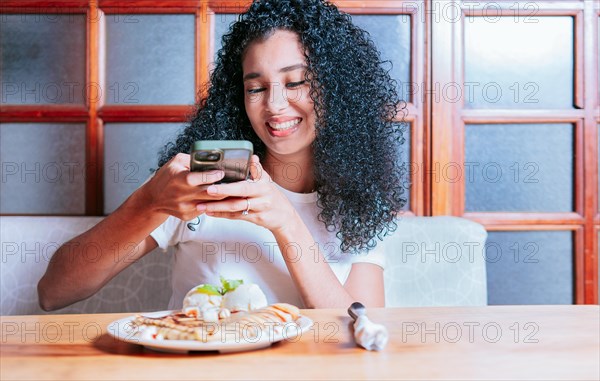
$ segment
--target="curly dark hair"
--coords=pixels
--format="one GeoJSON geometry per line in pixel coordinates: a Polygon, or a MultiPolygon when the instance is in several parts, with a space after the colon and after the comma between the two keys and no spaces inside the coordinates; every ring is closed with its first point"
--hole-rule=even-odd
{"type": "Polygon", "coordinates": [[[194,140],[246,139],[252,142],[260,159],[264,158],[265,146],[255,133],[245,112],[242,63],[245,51],[251,42],[265,40],[277,30],[286,30],[296,32],[304,49],[307,66],[306,79],[310,85],[310,96],[314,103],[316,118],[316,137],[313,143],[315,184],[318,194],[319,218],[331,232],[336,230],[342,252],[356,252],[376,247],[376,239],[396,229],[395,217],[405,204],[403,180],[405,171],[398,161],[400,145],[404,143],[403,124],[392,120],[405,108],[398,98],[395,81],[391,79],[377,49],[367,33],[353,24],[349,16],[339,11],[333,4],[320,0],[256,0],[222,38],[222,48],[218,53],[207,96],[199,104],[193,120],[178,137],[175,142],[164,147],[159,160],[160,167],[179,152],[189,152],[194,140]]]}

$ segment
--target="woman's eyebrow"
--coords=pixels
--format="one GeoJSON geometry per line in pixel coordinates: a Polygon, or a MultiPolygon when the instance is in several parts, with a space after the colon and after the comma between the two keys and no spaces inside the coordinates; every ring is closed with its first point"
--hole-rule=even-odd
{"type": "Polygon", "coordinates": [[[293,71],[299,69],[306,69],[306,65],[302,64],[304,63],[301,63],[297,64],[285,67],[280,69],[279,72],[286,72],[293,71]]]}
{"type": "MultiPolygon", "coordinates": [[[[302,63],[301,63],[293,65],[284,67],[280,69],[279,70],[280,73],[293,71],[295,70],[302,69],[306,69],[306,65],[302,63]]],[[[243,82],[244,81],[257,78],[261,76],[261,74],[256,72],[246,74],[243,78],[243,82]]]]}

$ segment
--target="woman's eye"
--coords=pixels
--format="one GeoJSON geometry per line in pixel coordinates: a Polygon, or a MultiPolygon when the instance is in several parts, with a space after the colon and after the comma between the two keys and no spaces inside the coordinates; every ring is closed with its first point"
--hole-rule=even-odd
{"type": "Polygon", "coordinates": [[[293,82],[291,82],[287,84],[286,85],[287,88],[292,88],[297,87],[302,85],[306,82],[304,79],[303,81],[293,82]]]}
{"type": "Polygon", "coordinates": [[[251,88],[246,90],[248,94],[254,94],[259,93],[265,90],[264,88],[251,88]]]}

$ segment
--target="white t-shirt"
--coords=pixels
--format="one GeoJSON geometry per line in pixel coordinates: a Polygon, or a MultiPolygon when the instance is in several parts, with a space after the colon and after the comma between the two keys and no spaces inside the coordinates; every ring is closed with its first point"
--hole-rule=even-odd
{"type": "MultiPolygon", "coordinates": [[[[229,279],[242,279],[248,282],[258,284],[265,294],[269,303],[285,302],[304,307],[299,293],[292,280],[275,239],[270,230],[249,222],[212,217],[202,214],[194,232],[187,228],[187,222],[172,216],[150,234],[164,252],[170,246],[176,246],[172,275],[172,287],[173,291],[168,309],[181,309],[184,296],[192,287],[205,283],[220,284],[220,276],[229,279]]],[[[328,232],[323,223],[318,220],[317,193],[302,194],[294,193],[279,187],[295,208],[320,246],[321,252],[337,277],[343,285],[346,281],[353,263],[363,262],[375,264],[384,268],[385,262],[383,242],[378,242],[376,248],[364,254],[341,253],[340,240],[335,236],[335,232],[328,232]]],[[[308,255],[318,261],[316,247],[306,252],[297,251],[297,255],[308,255]]]]}

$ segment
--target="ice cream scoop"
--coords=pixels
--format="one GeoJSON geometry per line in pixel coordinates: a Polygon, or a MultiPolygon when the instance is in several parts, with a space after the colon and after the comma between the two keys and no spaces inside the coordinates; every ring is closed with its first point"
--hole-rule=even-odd
{"type": "Polygon", "coordinates": [[[218,321],[218,317],[223,297],[218,292],[214,291],[207,285],[201,285],[193,288],[185,295],[183,302],[183,312],[189,316],[195,316],[206,321],[213,322],[218,321]]]}
{"type": "Polygon", "coordinates": [[[250,283],[251,284],[241,284],[232,291],[228,292],[223,296],[222,307],[228,309],[233,313],[241,311],[249,311],[266,307],[268,305],[266,297],[258,285],[250,283]]]}
{"type": "Polygon", "coordinates": [[[348,313],[354,320],[354,334],[355,342],[360,346],[368,350],[380,351],[384,349],[388,341],[388,332],[384,325],[374,323],[370,321],[366,314],[366,310],[365,306],[358,302],[354,302],[348,309],[348,313]]]}

